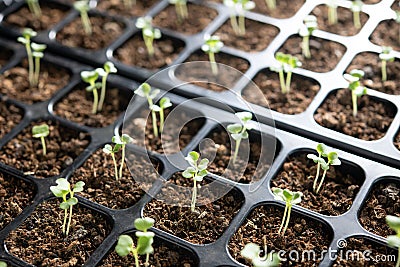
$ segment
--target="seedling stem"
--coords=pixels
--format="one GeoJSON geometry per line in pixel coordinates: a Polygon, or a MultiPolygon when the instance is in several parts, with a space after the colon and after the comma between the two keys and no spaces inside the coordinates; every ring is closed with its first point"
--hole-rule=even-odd
{"type": "Polygon", "coordinates": [[[303,37],[302,44],[301,43],[303,56],[306,58],[311,58],[311,54],[309,45],[309,41],[310,37],[318,25],[317,22],[317,18],[313,15],[309,15],[305,17],[303,27],[301,27],[299,31],[299,35],[303,37]]]}
{"type": "Polygon", "coordinates": [[[283,218],[280,227],[277,233],[283,236],[284,236],[285,233],[288,227],[289,222],[290,220],[292,205],[301,203],[301,197],[304,195],[300,192],[293,192],[287,189],[274,188],[272,189],[274,196],[275,200],[280,200],[284,201],[286,205],[285,208],[283,218]]]}
{"type": "Polygon", "coordinates": [[[356,117],[358,112],[357,101],[357,97],[367,94],[367,88],[362,86],[361,87],[360,79],[364,76],[364,72],[361,70],[354,69],[348,74],[344,74],[343,77],[348,81],[349,85],[348,84],[348,89],[350,89],[352,94],[353,115],[355,117],[356,117]]]}
{"type": "Polygon", "coordinates": [[[90,11],[89,1],[87,0],[79,0],[81,1],[76,1],[74,4],[74,8],[78,11],[79,11],[83,28],[86,34],[91,35],[92,33],[92,28],[90,20],[88,14],[89,9],[90,11]]]}
{"type": "Polygon", "coordinates": [[[387,62],[393,62],[394,60],[394,56],[392,53],[392,47],[382,46],[382,52],[379,54],[379,58],[381,59],[381,66],[382,80],[383,82],[387,80],[387,62]]]}
{"type": "Polygon", "coordinates": [[[42,14],[41,9],[39,4],[39,0],[26,0],[26,2],[30,11],[36,18],[40,18],[42,14]]]}
{"type": "Polygon", "coordinates": [[[29,28],[25,28],[22,32],[22,37],[18,37],[18,39],[17,39],[20,43],[24,44],[26,49],[28,60],[28,79],[31,87],[33,87],[35,78],[34,77],[34,63],[31,46],[31,38],[37,35],[37,32],[36,32],[29,28]]]}
{"type": "Polygon", "coordinates": [[[49,134],[49,126],[46,124],[41,124],[43,125],[39,125],[33,126],[32,130],[32,134],[34,138],[40,138],[41,140],[42,147],[44,157],[46,154],[46,147],[45,136],[46,138],[49,134]]]}
{"type": "Polygon", "coordinates": [[[207,35],[204,37],[205,41],[201,48],[203,51],[209,55],[209,60],[211,65],[212,73],[215,75],[219,74],[218,73],[218,66],[215,59],[215,54],[220,52],[221,48],[225,45],[223,43],[218,36],[214,35],[213,36],[207,35]]]}
{"type": "Polygon", "coordinates": [[[236,123],[228,125],[227,128],[228,132],[231,133],[232,138],[235,140],[235,150],[233,158],[233,163],[237,162],[236,161],[240,145],[242,139],[246,139],[248,138],[248,134],[247,130],[251,130],[253,126],[249,125],[252,118],[252,114],[249,112],[239,112],[234,114],[239,118],[240,122],[241,123],[236,123]]]}
{"type": "Polygon", "coordinates": [[[266,0],[266,4],[268,8],[268,9],[272,10],[276,9],[276,0],[266,0]]]}
{"type": "Polygon", "coordinates": [[[359,0],[352,1],[351,11],[352,10],[353,12],[353,20],[355,28],[359,29],[360,28],[361,28],[360,14],[363,4],[364,3],[360,0],[359,0]]]}
{"type": "Polygon", "coordinates": [[[100,112],[103,108],[103,106],[106,94],[106,88],[108,75],[111,73],[115,73],[118,71],[117,70],[113,63],[109,61],[108,61],[104,64],[103,68],[100,68],[96,69],[100,76],[102,76],[101,91],[100,97],[97,110],[98,111],[100,112]]]}

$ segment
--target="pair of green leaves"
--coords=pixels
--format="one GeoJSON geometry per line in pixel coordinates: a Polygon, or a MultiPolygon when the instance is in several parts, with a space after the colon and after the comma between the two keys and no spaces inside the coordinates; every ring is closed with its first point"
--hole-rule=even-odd
{"type": "Polygon", "coordinates": [[[382,52],[379,54],[379,58],[384,61],[393,62],[395,58],[392,52],[393,51],[392,47],[388,46],[382,46],[382,52]]]}
{"type": "Polygon", "coordinates": [[[247,11],[255,8],[255,6],[256,6],[254,2],[250,0],[224,0],[223,2],[225,6],[232,8],[238,11],[238,13],[243,13],[243,11],[247,11]]]}
{"type": "Polygon", "coordinates": [[[33,126],[32,131],[32,136],[35,138],[47,137],[48,136],[50,132],[49,130],[49,126],[47,124],[43,124],[41,125],[37,125],[33,126]]]}
{"type": "Polygon", "coordinates": [[[199,153],[195,151],[191,151],[185,159],[189,164],[190,166],[182,173],[183,177],[188,178],[192,178],[197,181],[202,181],[204,177],[208,174],[207,168],[209,163],[209,160],[205,158],[200,160],[200,155],[199,153]]]}
{"type": "Polygon", "coordinates": [[[152,90],[151,86],[147,83],[142,83],[134,92],[134,93],[142,97],[144,97],[148,99],[153,99],[161,92],[159,91],[161,90],[157,89],[152,90]]]}
{"type": "Polygon", "coordinates": [[[94,70],[90,71],[82,71],[80,75],[81,75],[82,80],[87,83],[89,83],[89,86],[86,87],[86,91],[91,92],[96,89],[96,90],[101,88],[101,82],[96,82],[99,77],[99,72],[95,71],[97,70],[94,70]]]}
{"type": "Polygon", "coordinates": [[[311,36],[314,30],[315,30],[318,28],[318,24],[317,19],[314,15],[309,15],[305,17],[303,21],[304,23],[303,27],[301,27],[299,31],[299,35],[303,37],[307,36],[311,36]]]}
{"type": "Polygon", "coordinates": [[[288,204],[293,205],[298,204],[301,202],[301,198],[303,195],[303,193],[299,192],[293,192],[288,189],[274,188],[272,189],[274,196],[275,200],[279,200],[283,201],[288,204]]]}
{"type": "Polygon", "coordinates": [[[160,39],[162,35],[160,30],[153,27],[152,24],[152,18],[149,16],[145,16],[147,17],[141,17],[137,19],[135,26],[140,29],[142,29],[143,36],[153,39],[160,39]]]}
{"type": "Polygon", "coordinates": [[[332,151],[328,151],[328,149],[324,144],[320,143],[319,142],[316,149],[319,155],[321,155],[322,156],[318,156],[314,154],[309,154],[308,153],[307,158],[312,159],[315,163],[319,163],[323,171],[328,170],[330,165],[341,165],[341,161],[339,160],[337,152],[332,151]],[[326,162],[324,158],[325,157],[326,157],[328,161],[326,162]]]}
{"type": "Polygon", "coordinates": [[[205,41],[201,48],[202,50],[203,51],[208,54],[212,53],[213,54],[219,53],[222,48],[224,45],[225,44],[221,41],[220,40],[219,36],[215,35],[211,36],[210,35],[206,35],[205,37],[205,41]]]}
{"type": "Polygon", "coordinates": [[[361,85],[360,79],[365,75],[364,71],[356,69],[353,69],[353,71],[352,69],[348,75],[347,73],[343,75],[344,79],[346,79],[349,83],[348,87],[357,97],[367,94],[367,88],[361,85]]]}
{"type": "Polygon", "coordinates": [[[278,72],[282,70],[285,72],[292,72],[294,68],[300,67],[303,65],[302,64],[298,59],[298,58],[289,54],[285,54],[281,52],[277,52],[275,56],[275,59],[279,62],[281,66],[279,67],[270,67],[270,70],[273,71],[278,72]]]}
{"type": "Polygon", "coordinates": [[[261,249],[259,248],[261,247],[256,244],[252,243],[249,243],[245,245],[245,246],[241,251],[241,256],[251,261],[253,266],[254,267],[275,267],[279,266],[280,262],[279,256],[278,255],[274,253],[270,253],[264,256],[265,257],[260,257],[261,249]]]}
{"type": "Polygon", "coordinates": [[[78,192],[82,192],[85,184],[84,182],[80,181],[76,183],[72,190],[71,189],[70,183],[64,178],[60,178],[56,180],[57,186],[51,186],[50,189],[55,196],[63,199],[63,203],[60,203],[60,208],[64,210],[65,210],[77,204],[79,200],[75,197],[73,197],[74,193],[78,192]],[[67,198],[67,194],[69,194],[73,196],[68,199],[67,198]]]}
{"type": "Polygon", "coordinates": [[[252,114],[249,112],[237,112],[239,113],[235,113],[235,114],[239,119],[241,123],[236,123],[228,125],[227,128],[228,132],[231,133],[232,138],[236,141],[243,139],[247,139],[248,138],[248,134],[247,130],[251,130],[252,128],[251,124],[250,122],[252,118],[252,114]]]}
{"type": "Polygon", "coordinates": [[[172,104],[169,98],[168,97],[164,97],[160,99],[159,104],[159,105],[154,104],[149,108],[152,110],[156,112],[159,112],[163,110],[172,106],[172,104]]]}

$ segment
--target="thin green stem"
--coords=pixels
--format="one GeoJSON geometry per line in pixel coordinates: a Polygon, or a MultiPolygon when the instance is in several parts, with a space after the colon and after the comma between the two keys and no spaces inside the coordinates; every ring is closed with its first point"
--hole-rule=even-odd
{"type": "MultiPolygon", "coordinates": [[[[320,162],[318,162],[317,165],[317,169],[316,176],[314,180],[313,187],[314,192],[316,191],[317,183],[319,177],[320,171],[320,162]]],[[[318,153],[318,157],[321,157],[321,153],[318,153]]]]}
{"type": "Polygon", "coordinates": [[[46,144],[44,136],[42,136],[40,137],[41,141],[43,150],[43,155],[46,155],[46,144]]]}
{"type": "Polygon", "coordinates": [[[96,88],[94,88],[93,91],[93,95],[94,99],[93,104],[92,113],[95,114],[97,113],[98,101],[98,93],[96,88]]]}
{"type": "Polygon", "coordinates": [[[283,94],[287,93],[287,91],[285,83],[284,74],[283,70],[282,68],[279,72],[279,77],[281,89],[281,91],[283,94]]]}
{"type": "Polygon", "coordinates": [[[126,144],[122,145],[122,149],[121,162],[119,173],[119,177],[122,178],[124,164],[125,158],[125,149],[126,145],[124,145],[126,144]]]}
{"type": "Polygon", "coordinates": [[[395,267],[400,267],[400,248],[398,248],[398,255],[397,262],[395,267]]]}
{"type": "Polygon", "coordinates": [[[276,8],[276,0],[266,0],[266,4],[269,9],[272,10],[276,8]]]}
{"type": "Polygon", "coordinates": [[[133,249],[132,251],[135,261],[135,265],[136,267],[140,267],[139,263],[139,259],[137,249],[133,249]]]}
{"type": "Polygon", "coordinates": [[[66,231],[66,236],[68,236],[70,228],[72,217],[73,206],[70,206],[70,210],[69,215],[68,223],[66,231]]]}
{"type": "Polygon", "coordinates": [[[92,29],[90,20],[87,12],[85,11],[83,11],[79,14],[81,15],[81,19],[85,33],[89,35],[93,34],[92,33],[92,29]]]}
{"type": "Polygon", "coordinates": [[[150,266],[149,261],[150,254],[148,253],[147,252],[146,257],[145,266],[148,267],[146,266],[150,266]]]}
{"type": "Polygon", "coordinates": [[[282,233],[282,235],[283,237],[288,227],[289,221],[290,221],[291,211],[292,205],[289,205],[288,210],[286,221],[286,223],[282,233]]]}
{"type": "Polygon", "coordinates": [[[231,16],[230,17],[231,25],[236,35],[239,35],[240,33],[240,32],[236,18],[237,17],[233,15],[231,16]]]}
{"type": "Polygon", "coordinates": [[[101,91],[100,98],[98,106],[98,109],[96,109],[100,112],[102,110],[105,98],[106,90],[106,83],[108,75],[108,73],[105,73],[107,74],[102,77],[102,86],[101,91]]]}
{"type": "Polygon", "coordinates": [[[327,170],[324,170],[323,175],[321,179],[320,183],[316,192],[316,194],[318,194],[320,189],[321,189],[322,186],[327,172],[327,170]]]}
{"type": "Polygon", "coordinates": [[[360,28],[361,28],[360,16],[360,12],[359,11],[355,11],[354,13],[353,11],[353,19],[355,28],[359,29],[360,28]]]}
{"type": "Polygon", "coordinates": [[[302,44],[303,54],[305,58],[311,58],[311,54],[309,46],[309,36],[304,36],[303,39],[302,44]]]}
{"type": "Polygon", "coordinates": [[[292,72],[287,72],[286,83],[286,92],[288,93],[290,91],[290,87],[291,81],[292,72]]]}
{"type": "Polygon", "coordinates": [[[159,113],[160,115],[160,133],[162,133],[164,128],[164,110],[165,109],[161,108],[159,113]]]}
{"type": "Polygon", "coordinates": [[[280,234],[285,222],[287,214],[288,206],[287,204],[285,207],[284,213],[280,227],[278,231],[278,234],[280,234]]]}
{"type": "Polygon", "coordinates": [[[153,38],[145,36],[143,36],[146,48],[147,48],[148,54],[151,57],[155,56],[154,55],[153,38]]]}
{"type": "Polygon", "coordinates": [[[337,8],[335,7],[330,7],[329,5],[328,10],[328,23],[329,25],[333,25],[337,23],[337,8]]]}
{"type": "MultiPolygon", "coordinates": [[[[152,117],[153,131],[155,137],[159,137],[158,136],[157,119],[156,114],[154,110],[152,110],[151,113],[152,113],[152,117]]],[[[150,108],[152,108],[153,104],[153,103],[152,99],[148,97],[147,99],[149,107],[150,108]]]]}
{"type": "Polygon", "coordinates": [[[353,90],[352,92],[352,96],[353,112],[353,116],[356,117],[357,115],[358,110],[357,103],[357,96],[353,90]]]}
{"type": "Polygon", "coordinates": [[[243,36],[243,34],[244,36],[246,31],[245,26],[245,18],[244,16],[240,16],[238,17],[239,23],[239,35],[243,36]]]}
{"type": "Polygon", "coordinates": [[[40,57],[36,57],[35,59],[35,63],[34,74],[33,86],[37,86],[39,82],[40,68],[40,57]]]}
{"type": "Polygon", "coordinates": [[[132,1],[133,0],[123,0],[125,8],[126,7],[127,8],[131,8],[133,4],[132,1]]]}
{"type": "Polygon", "coordinates": [[[236,139],[235,150],[233,158],[233,163],[235,163],[237,158],[238,152],[240,147],[241,139],[237,140],[236,139]]]}
{"type": "MultiPolygon", "coordinates": [[[[62,229],[63,234],[67,233],[66,232],[66,227],[68,212],[66,208],[64,211],[64,217],[62,229]]],[[[64,195],[63,200],[63,202],[66,202],[66,198],[64,195]]]]}
{"type": "Polygon", "coordinates": [[[30,40],[28,40],[25,46],[26,46],[26,48],[28,59],[28,66],[29,68],[28,73],[28,77],[30,85],[32,88],[34,85],[34,64],[31,47],[31,43],[30,40]]]}
{"type": "Polygon", "coordinates": [[[193,180],[194,184],[193,186],[193,190],[191,202],[191,211],[193,212],[195,211],[195,207],[197,196],[197,182],[194,178],[193,180]]]}
{"type": "Polygon", "coordinates": [[[383,82],[387,80],[386,64],[386,60],[382,60],[381,69],[382,76],[382,80],[383,82]]]}
{"type": "Polygon", "coordinates": [[[118,169],[116,159],[114,153],[111,153],[112,159],[113,159],[115,175],[116,180],[118,180],[118,169]]]}
{"type": "Polygon", "coordinates": [[[215,75],[219,74],[218,73],[218,67],[216,63],[215,56],[215,54],[211,52],[209,54],[209,58],[211,66],[212,73],[215,75]]]}

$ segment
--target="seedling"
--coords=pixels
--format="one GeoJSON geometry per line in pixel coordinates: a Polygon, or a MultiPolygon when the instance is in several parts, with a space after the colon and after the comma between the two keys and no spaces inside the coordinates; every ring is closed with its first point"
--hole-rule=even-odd
{"type": "Polygon", "coordinates": [[[164,128],[164,116],[165,118],[164,111],[165,109],[172,106],[172,104],[169,98],[167,97],[162,97],[159,102],[159,106],[157,105],[153,105],[152,110],[156,112],[159,112],[160,116],[160,121],[159,132],[162,133],[164,128]]]}
{"type": "Polygon", "coordinates": [[[111,73],[115,73],[118,71],[117,70],[113,63],[109,61],[107,61],[106,63],[105,61],[103,68],[101,68],[95,69],[102,78],[101,88],[101,92],[97,110],[99,112],[102,110],[105,98],[106,92],[106,84],[108,76],[111,73]]]}
{"type": "Polygon", "coordinates": [[[197,182],[201,182],[206,175],[208,174],[207,167],[210,161],[206,158],[200,160],[200,154],[194,151],[192,151],[188,153],[187,157],[185,157],[185,159],[189,164],[190,165],[182,174],[183,178],[193,179],[193,188],[191,204],[191,211],[194,212],[195,210],[196,201],[197,197],[197,182]]]}
{"type": "Polygon", "coordinates": [[[280,67],[270,67],[270,70],[273,71],[277,72],[279,75],[281,90],[281,91],[284,95],[290,91],[291,79],[293,69],[294,69],[301,66],[302,64],[298,59],[298,58],[281,52],[277,52],[275,56],[275,59],[280,63],[280,67]],[[286,83],[285,80],[284,73],[285,73],[287,74],[286,79],[286,83]]]}
{"type": "Polygon", "coordinates": [[[26,0],[26,2],[30,11],[36,18],[40,18],[42,13],[41,10],[39,3],[39,0],[26,0]]]}
{"type": "Polygon", "coordinates": [[[336,3],[339,1],[335,0],[326,0],[326,4],[328,8],[328,24],[331,25],[337,24],[338,20],[337,15],[337,8],[338,4],[336,3]]]}
{"type": "Polygon", "coordinates": [[[91,92],[93,93],[93,97],[94,99],[93,103],[92,112],[94,114],[96,114],[98,109],[98,92],[97,90],[102,87],[101,83],[98,83],[96,82],[99,76],[99,73],[95,70],[91,71],[83,71],[80,73],[81,77],[84,82],[89,83],[89,86],[86,87],[86,91],[91,92]]]}
{"type": "Polygon", "coordinates": [[[115,156],[115,153],[119,152],[120,146],[114,146],[114,149],[111,145],[107,144],[106,144],[103,149],[103,152],[106,154],[110,154],[113,160],[114,166],[115,175],[115,179],[118,180],[118,168],[115,156]]]}
{"type": "MultiPolygon", "coordinates": [[[[241,251],[241,256],[248,260],[252,263],[253,267],[278,267],[280,263],[280,260],[278,254],[274,253],[270,253],[265,255],[262,257],[260,257],[261,249],[257,244],[251,243],[249,243],[245,245],[245,246],[241,251]]],[[[268,250],[265,246],[264,253],[268,250]]]]}
{"type": "Polygon", "coordinates": [[[47,47],[47,45],[43,44],[39,44],[32,42],[31,45],[32,51],[33,49],[32,55],[34,59],[35,63],[34,71],[34,75],[33,86],[37,86],[39,82],[40,68],[40,59],[44,57],[44,53],[43,52],[47,47]]]}
{"type": "Polygon", "coordinates": [[[392,47],[384,46],[382,46],[382,51],[379,55],[379,57],[381,60],[381,68],[382,80],[383,82],[387,80],[387,62],[393,62],[394,60],[395,59],[393,54],[392,53],[392,47]]]}
{"type": "Polygon", "coordinates": [[[242,36],[245,35],[246,30],[245,27],[245,15],[244,17],[245,12],[254,8],[255,8],[255,4],[253,1],[247,0],[224,0],[223,3],[233,11],[230,17],[231,24],[234,31],[236,35],[242,36]],[[236,12],[238,16],[238,18],[236,18],[236,12]]]}
{"type": "Polygon", "coordinates": [[[71,189],[70,183],[64,178],[60,178],[56,180],[57,186],[50,186],[50,189],[55,196],[61,198],[62,202],[60,203],[60,207],[64,212],[64,220],[62,228],[62,232],[68,237],[72,217],[73,207],[74,205],[78,204],[78,198],[74,197],[74,193],[82,192],[84,187],[85,183],[81,181],[77,182],[73,188],[71,189]],[[68,223],[66,227],[68,212],[69,208],[69,212],[68,223]],[[69,198],[67,199],[68,194],[69,198]]]}
{"type": "Polygon", "coordinates": [[[149,255],[155,251],[152,246],[154,239],[155,233],[147,231],[154,225],[154,219],[146,217],[144,218],[139,218],[134,221],[134,226],[138,231],[134,233],[138,239],[137,241],[137,245],[135,246],[132,238],[128,235],[123,235],[119,236],[117,246],[116,244],[115,251],[119,256],[124,257],[132,253],[135,260],[135,267],[140,267],[139,262],[139,255],[146,255],[145,266],[149,266],[149,255]]]}
{"type": "Polygon", "coordinates": [[[188,18],[187,0],[169,0],[169,3],[175,5],[175,9],[178,17],[178,20],[181,21],[187,18],[188,18]]]}
{"type": "Polygon", "coordinates": [[[81,1],[76,1],[73,6],[80,14],[81,19],[83,27],[84,30],[87,35],[91,35],[92,33],[92,28],[90,20],[88,14],[89,9],[90,11],[89,1],[87,0],[79,0],[81,1]]]}
{"type": "Polygon", "coordinates": [[[360,79],[364,76],[364,72],[362,70],[354,69],[348,74],[344,74],[343,76],[348,82],[349,84],[347,88],[351,90],[352,96],[353,112],[353,116],[356,117],[358,112],[357,99],[357,97],[367,94],[367,88],[363,86],[361,86],[360,79]]]}
{"type": "Polygon", "coordinates": [[[29,28],[25,28],[22,32],[22,36],[17,38],[17,41],[25,45],[26,53],[27,51],[28,63],[28,79],[31,87],[35,86],[34,85],[34,63],[31,46],[31,38],[36,36],[37,34],[38,33],[29,28]]]}
{"type": "Polygon", "coordinates": [[[119,177],[122,178],[124,162],[125,160],[125,150],[126,146],[128,143],[132,143],[133,139],[127,134],[122,134],[122,136],[116,136],[118,135],[112,137],[112,142],[115,143],[114,149],[112,150],[117,151],[121,150],[122,152],[121,156],[121,160],[119,172],[119,177]]]}
{"type": "Polygon", "coordinates": [[[354,25],[357,29],[361,28],[360,15],[361,10],[363,5],[363,2],[360,0],[354,0],[351,5],[351,9],[353,13],[353,21],[354,25]]]}
{"type": "Polygon", "coordinates": [[[154,56],[154,50],[153,43],[154,39],[160,39],[162,35],[161,36],[161,31],[158,29],[153,28],[152,23],[152,18],[148,16],[144,17],[141,17],[137,19],[136,24],[135,24],[137,28],[142,29],[142,34],[148,53],[149,56],[152,57],[154,56]]]}
{"type": "Polygon", "coordinates": [[[151,109],[152,116],[153,132],[155,137],[158,137],[157,118],[156,115],[156,109],[158,108],[154,108],[154,106],[153,99],[159,94],[160,90],[156,89],[152,90],[150,85],[148,83],[144,83],[137,88],[134,92],[136,94],[147,99],[149,107],[150,111],[151,109]]]}
{"type": "Polygon", "coordinates": [[[323,183],[327,172],[329,170],[329,166],[332,165],[334,166],[341,165],[341,161],[338,158],[338,157],[337,153],[333,151],[329,152],[327,148],[323,143],[319,143],[316,148],[316,150],[318,154],[318,156],[317,156],[313,154],[308,154],[307,157],[317,163],[317,172],[314,180],[313,187],[314,191],[317,195],[323,183]],[[319,178],[320,170],[320,168],[324,171],[320,182],[318,187],[317,188],[317,183],[319,178]],[[324,157],[328,158],[328,162],[325,161],[324,157]]]}
{"type": "Polygon", "coordinates": [[[45,136],[46,138],[49,134],[49,126],[46,124],[41,124],[43,125],[39,125],[33,126],[32,131],[32,136],[35,138],[40,138],[41,140],[43,152],[43,155],[46,155],[46,147],[45,136]]]}
{"type": "Polygon", "coordinates": [[[309,15],[305,17],[304,21],[304,25],[300,28],[299,33],[299,35],[303,37],[302,44],[301,43],[302,50],[302,54],[307,58],[311,58],[311,54],[309,46],[309,41],[310,37],[314,31],[318,27],[317,18],[313,15],[309,15]]]}
{"type": "Polygon", "coordinates": [[[266,0],[266,4],[268,8],[268,9],[272,10],[276,9],[276,0],[266,0]]]}
{"type": "Polygon", "coordinates": [[[216,75],[218,74],[218,66],[215,59],[215,54],[220,52],[221,48],[225,45],[224,44],[220,39],[219,36],[213,35],[214,36],[206,35],[205,37],[205,41],[201,48],[203,51],[209,55],[209,60],[211,65],[211,69],[213,74],[216,75]]]}
{"type": "Polygon", "coordinates": [[[386,221],[390,228],[396,232],[396,235],[391,235],[387,237],[387,241],[388,245],[392,247],[397,248],[398,252],[398,256],[396,266],[394,267],[400,267],[400,217],[392,216],[393,215],[390,215],[386,216],[386,221]]]}
{"type": "Polygon", "coordinates": [[[275,200],[280,200],[285,202],[286,204],[283,217],[282,222],[278,231],[278,234],[284,235],[288,227],[288,226],[290,219],[292,206],[301,202],[301,197],[304,195],[300,192],[293,192],[287,189],[274,188],[272,189],[274,196],[275,200]]]}
{"type": "Polygon", "coordinates": [[[252,114],[249,112],[239,112],[234,114],[239,118],[240,122],[241,123],[236,123],[228,125],[227,128],[228,132],[229,132],[236,143],[235,146],[235,150],[233,158],[233,163],[235,163],[238,153],[240,145],[242,139],[246,139],[248,138],[248,134],[247,130],[251,130],[252,126],[250,125],[250,121],[252,118],[252,114]]]}

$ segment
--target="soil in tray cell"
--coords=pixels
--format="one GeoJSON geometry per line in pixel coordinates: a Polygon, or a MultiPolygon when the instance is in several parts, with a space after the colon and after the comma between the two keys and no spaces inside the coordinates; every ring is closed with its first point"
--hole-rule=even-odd
{"type": "Polygon", "coordinates": [[[3,100],[0,100],[0,139],[6,134],[10,132],[21,120],[22,118],[22,112],[20,109],[13,105],[5,103],[3,100]]]}
{"type": "Polygon", "coordinates": [[[385,20],[379,23],[378,25],[372,34],[371,33],[370,39],[372,43],[382,46],[388,46],[392,47],[395,51],[400,51],[400,24],[398,23],[393,19],[389,20],[385,20]],[[392,30],[387,30],[390,29],[392,30]]]}

